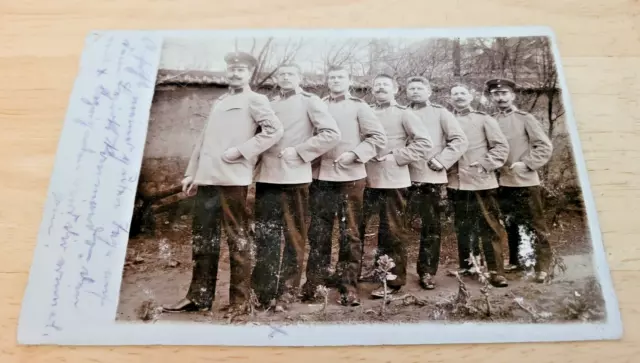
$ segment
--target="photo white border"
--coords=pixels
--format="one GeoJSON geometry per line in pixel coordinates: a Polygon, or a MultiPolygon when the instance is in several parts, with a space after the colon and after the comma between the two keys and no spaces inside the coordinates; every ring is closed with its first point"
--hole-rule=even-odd
{"type": "MultiPolygon", "coordinates": [[[[622,335],[622,322],[605,252],[595,204],[589,181],[572,105],[554,32],[549,27],[483,27],[479,28],[424,28],[326,29],[184,30],[146,31],[154,36],[169,37],[209,38],[221,36],[283,36],[348,38],[353,37],[496,37],[541,36],[549,37],[558,72],[567,125],[586,209],[596,274],[606,303],[606,323],[513,324],[493,323],[455,323],[431,322],[407,324],[386,323],[372,324],[303,324],[276,326],[272,325],[219,325],[212,323],[186,323],[158,321],[154,323],[134,322],[116,322],[114,314],[112,321],[100,319],[88,324],[82,321],[69,322],[63,331],[47,335],[42,335],[42,329],[30,317],[41,307],[36,300],[40,284],[50,284],[50,279],[44,280],[43,270],[52,274],[56,266],[32,266],[21,314],[17,341],[22,344],[80,345],[212,345],[235,346],[328,346],[478,343],[497,343],[605,340],[619,339],[622,335]]],[[[117,281],[121,283],[128,236],[122,234],[120,244],[117,281]]],[[[43,231],[48,223],[43,219],[36,248],[36,256],[48,241],[43,231]]],[[[116,296],[109,301],[108,311],[115,312],[118,304],[120,286],[118,283],[116,296]]],[[[60,143],[56,157],[56,165],[62,162],[65,145],[60,143]]],[[[49,192],[45,207],[45,215],[52,209],[53,197],[49,192]]],[[[138,34],[142,31],[109,31],[104,34],[138,34]]],[[[137,136],[136,145],[144,145],[146,134],[137,136]]],[[[53,170],[52,181],[61,173],[57,168],[53,170]]],[[[130,196],[129,204],[133,206],[134,196],[130,196]]],[[[82,86],[76,83],[73,90],[82,86]]],[[[90,173],[88,169],[79,173],[90,173]]]]}

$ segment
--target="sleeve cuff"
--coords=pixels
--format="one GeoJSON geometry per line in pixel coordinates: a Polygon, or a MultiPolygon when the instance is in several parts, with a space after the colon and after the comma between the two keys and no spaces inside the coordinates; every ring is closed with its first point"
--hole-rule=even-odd
{"type": "Polygon", "coordinates": [[[446,170],[450,169],[452,165],[450,165],[447,163],[445,163],[439,156],[441,155],[439,155],[432,158],[433,159],[434,159],[443,166],[444,169],[446,170]]]}
{"type": "Polygon", "coordinates": [[[523,162],[527,167],[530,171],[535,171],[537,168],[532,167],[531,163],[527,161],[522,160],[521,162],[523,162]]]}
{"type": "Polygon", "coordinates": [[[357,148],[351,150],[357,157],[357,161],[363,163],[365,163],[371,159],[371,157],[367,157],[367,155],[363,152],[357,148]]]}
{"type": "Polygon", "coordinates": [[[409,159],[405,157],[399,152],[396,150],[394,150],[393,153],[395,159],[397,164],[400,166],[404,166],[410,164],[412,160],[409,159]]]}
{"type": "Polygon", "coordinates": [[[241,145],[237,147],[238,150],[243,157],[248,160],[251,159],[252,155],[251,151],[249,150],[251,149],[250,145],[248,145],[244,144],[246,145],[241,145]]]}
{"type": "Polygon", "coordinates": [[[294,148],[301,159],[306,163],[310,162],[316,158],[316,157],[312,152],[305,150],[304,145],[298,145],[294,147],[294,148]]]}

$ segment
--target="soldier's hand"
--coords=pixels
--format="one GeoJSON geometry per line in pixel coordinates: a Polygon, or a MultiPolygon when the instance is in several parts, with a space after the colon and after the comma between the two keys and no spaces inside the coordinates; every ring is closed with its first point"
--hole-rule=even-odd
{"type": "Polygon", "coordinates": [[[389,160],[393,160],[394,158],[393,154],[391,153],[389,154],[387,154],[381,157],[376,157],[377,161],[381,162],[389,160]]]}
{"type": "Polygon", "coordinates": [[[192,196],[197,191],[197,187],[198,186],[193,183],[193,177],[187,176],[181,181],[182,187],[182,191],[188,196],[192,196]]]}
{"type": "Polygon", "coordinates": [[[487,171],[483,166],[478,163],[480,162],[474,162],[469,165],[471,167],[475,167],[479,173],[486,173],[487,171]]]}
{"type": "Polygon", "coordinates": [[[234,147],[228,149],[224,152],[222,157],[224,161],[229,162],[233,162],[242,157],[242,155],[238,149],[234,147]]]}
{"type": "Polygon", "coordinates": [[[297,158],[301,160],[302,160],[294,147],[288,147],[284,149],[278,154],[278,158],[283,158],[287,160],[291,160],[297,158]]]}
{"type": "Polygon", "coordinates": [[[432,158],[432,159],[428,161],[428,167],[433,170],[436,171],[440,171],[444,169],[444,166],[438,161],[434,158],[432,158]]]}
{"type": "Polygon", "coordinates": [[[349,151],[341,154],[334,162],[334,164],[337,164],[348,165],[353,163],[357,160],[358,156],[353,152],[349,151]]]}
{"type": "Polygon", "coordinates": [[[528,168],[527,165],[522,162],[516,162],[512,164],[509,169],[514,170],[514,169],[517,170],[524,171],[528,168]]]}

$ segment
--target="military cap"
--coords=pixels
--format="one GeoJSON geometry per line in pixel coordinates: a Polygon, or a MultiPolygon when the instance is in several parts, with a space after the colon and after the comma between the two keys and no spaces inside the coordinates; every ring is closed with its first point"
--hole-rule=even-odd
{"type": "Polygon", "coordinates": [[[250,54],[245,52],[234,52],[228,53],[225,57],[225,62],[229,65],[245,65],[250,68],[254,68],[257,64],[257,59],[250,54]]]}
{"type": "Polygon", "coordinates": [[[491,92],[495,90],[502,90],[506,89],[515,90],[516,85],[513,81],[507,80],[509,79],[495,78],[497,79],[492,79],[487,81],[485,85],[488,91],[491,92]]]}

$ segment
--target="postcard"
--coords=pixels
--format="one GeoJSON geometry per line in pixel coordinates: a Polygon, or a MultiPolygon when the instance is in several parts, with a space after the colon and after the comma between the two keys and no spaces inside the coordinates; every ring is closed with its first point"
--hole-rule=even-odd
{"type": "Polygon", "coordinates": [[[21,344],[105,345],[340,346],[606,340],[621,338],[622,324],[555,35],[546,27],[509,28],[150,31],[93,31],[87,36],[63,127],[19,322],[18,340],[21,344]]]}

